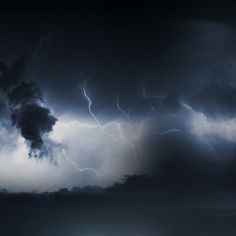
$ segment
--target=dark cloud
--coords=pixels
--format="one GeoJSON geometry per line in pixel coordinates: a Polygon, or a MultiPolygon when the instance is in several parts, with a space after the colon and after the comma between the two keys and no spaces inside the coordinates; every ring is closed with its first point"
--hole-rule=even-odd
{"type": "Polygon", "coordinates": [[[43,146],[43,135],[51,131],[53,126],[57,120],[51,113],[51,111],[43,106],[43,96],[41,91],[39,87],[32,81],[23,81],[25,59],[21,59],[16,61],[14,65],[10,68],[3,62],[0,63],[1,77],[1,88],[4,92],[10,109],[11,115],[12,124],[20,130],[21,134],[30,144],[30,149],[29,156],[39,157],[43,156],[41,154],[37,155],[35,151],[40,151],[43,146]]]}
{"type": "Polygon", "coordinates": [[[43,143],[42,136],[46,133],[50,132],[51,131],[53,126],[56,122],[56,118],[53,116],[48,108],[45,108],[33,103],[31,103],[21,107],[20,109],[13,109],[11,117],[12,121],[13,125],[14,125],[21,130],[21,134],[25,139],[30,141],[31,142],[30,147],[31,145],[31,149],[39,149],[42,147],[43,143]]]}
{"type": "Polygon", "coordinates": [[[31,81],[27,82],[24,81],[22,82],[11,90],[8,96],[9,97],[9,101],[12,106],[16,108],[19,106],[24,106],[30,103],[34,103],[43,102],[42,93],[41,91],[34,82],[31,81]]]}

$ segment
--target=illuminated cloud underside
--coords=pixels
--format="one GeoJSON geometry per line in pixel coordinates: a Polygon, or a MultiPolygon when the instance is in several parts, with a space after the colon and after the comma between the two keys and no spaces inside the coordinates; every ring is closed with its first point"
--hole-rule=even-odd
{"type": "Polygon", "coordinates": [[[218,138],[226,140],[224,141],[235,143],[236,141],[236,118],[222,118],[224,117],[214,119],[209,117],[203,113],[192,110],[190,117],[190,131],[195,135],[202,139],[208,140],[211,139],[218,138]]]}
{"type": "Polygon", "coordinates": [[[140,173],[141,168],[139,166],[143,160],[137,160],[137,156],[139,151],[138,149],[134,151],[134,147],[127,143],[127,139],[121,136],[121,131],[116,124],[125,125],[118,122],[107,123],[105,129],[118,139],[114,140],[102,132],[98,126],[90,121],[67,120],[62,121],[58,121],[54,128],[52,133],[47,137],[46,147],[48,155],[53,157],[51,165],[47,158],[41,160],[31,159],[28,158],[28,149],[27,144],[17,131],[9,131],[3,126],[1,126],[1,143],[4,144],[0,152],[0,186],[9,190],[18,191],[27,191],[36,190],[38,191],[55,190],[62,187],[68,187],[98,184],[104,186],[108,185],[120,180],[125,174],[131,174],[140,173]],[[64,156],[66,151],[67,158],[64,156]]]}
{"type": "MultiPolygon", "coordinates": [[[[44,137],[46,146],[44,147],[49,158],[44,158],[40,160],[28,158],[28,146],[17,130],[7,129],[5,125],[1,124],[0,131],[2,148],[0,152],[0,186],[9,190],[16,191],[52,191],[64,187],[70,188],[74,186],[81,186],[98,184],[102,186],[110,185],[122,179],[125,174],[137,174],[144,173],[143,164],[148,162],[148,156],[143,154],[148,150],[142,150],[143,134],[148,131],[149,122],[154,121],[154,124],[160,125],[158,120],[146,118],[138,121],[123,118],[104,123],[100,120],[98,125],[93,119],[81,120],[71,117],[65,116],[59,117],[58,121],[49,135],[44,137]]],[[[235,142],[236,138],[236,118],[227,119],[221,118],[216,119],[210,118],[201,112],[196,111],[190,105],[182,104],[185,111],[184,115],[185,123],[188,124],[185,129],[171,129],[159,132],[157,137],[161,138],[164,135],[178,135],[184,132],[190,134],[194,139],[198,139],[209,144],[213,141],[219,139],[223,139],[228,142],[235,142]]],[[[183,114],[179,113],[182,118],[183,114]]],[[[118,104],[118,108],[122,109],[118,104]]]]}

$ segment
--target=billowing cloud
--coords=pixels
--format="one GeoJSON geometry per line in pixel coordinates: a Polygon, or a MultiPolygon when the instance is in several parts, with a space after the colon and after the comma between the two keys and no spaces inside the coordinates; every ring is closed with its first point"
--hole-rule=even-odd
{"type": "Polygon", "coordinates": [[[48,108],[43,107],[43,99],[42,92],[34,82],[26,82],[22,80],[24,65],[24,60],[22,59],[17,61],[10,69],[1,61],[1,88],[5,93],[11,114],[12,124],[18,128],[21,132],[22,137],[30,143],[30,149],[29,156],[42,157],[43,153],[36,154],[35,150],[41,150],[43,146],[43,141],[42,137],[47,133],[51,131],[53,126],[56,122],[57,119],[53,116],[48,108]]]}

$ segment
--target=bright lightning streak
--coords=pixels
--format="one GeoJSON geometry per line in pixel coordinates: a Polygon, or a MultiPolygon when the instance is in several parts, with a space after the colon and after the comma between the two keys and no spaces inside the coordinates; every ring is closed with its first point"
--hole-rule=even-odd
{"type": "Polygon", "coordinates": [[[131,123],[131,120],[129,115],[120,107],[119,102],[119,98],[117,95],[117,104],[116,102],[118,110],[121,112],[128,121],[129,123],[129,127],[132,128],[130,127],[131,123]]]}
{"type": "Polygon", "coordinates": [[[63,155],[63,156],[67,162],[73,166],[75,170],[81,173],[86,171],[90,171],[94,173],[98,176],[101,176],[100,172],[99,174],[95,169],[89,167],[85,168],[79,168],[76,162],[72,161],[68,156],[65,149],[62,147],[62,143],[61,139],[56,136],[54,132],[54,136],[57,140],[60,146],[59,146],[63,155]]]}
{"type": "Polygon", "coordinates": [[[106,135],[110,136],[111,137],[115,140],[116,138],[115,136],[106,131],[103,127],[104,127],[97,118],[92,111],[91,106],[92,108],[92,102],[88,95],[87,94],[85,87],[82,88],[83,92],[84,95],[87,100],[88,104],[88,109],[91,116],[93,117],[97,124],[101,132],[102,132],[106,135]]]}
{"type": "MultiPolygon", "coordinates": [[[[110,138],[115,142],[121,142],[127,145],[133,153],[133,156],[137,165],[138,157],[138,148],[136,144],[137,140],[141,139],[143,134],[143,130],[148,122],[157,118],[163,115],[159,115],[154,117],[142,119],[140,123],[137,126],[132,123],[129,114],[120,106],[119,101],[119,97],[117,96],[116,104],[117,108],[121,113],[127,121],[126,125],[130,128],[128,133],[124,130],[126,126],[123,126],[126,124],[116,121],[112,121],[102,124],[94,113],[92,109],[93,103],[91,99],[88,95],[86,90],[86,86],[81,87],[83,95],[87,102],[88,106],[88,111],[91,116],[95,122],[95,124],[83,123],[78,120],[74,120],[66,123],[61,122],[60,124],[66,128],[74,124],[88,128],[88,129],[93,128],[98,128],[102,133],[110,138]],[[113,126],[117,132],[113,133],[114,129],[110,132],[109,128],[113,126]]],[[[65,149],[60,145],[61,151],[66,161],[73,166],[75,170],[79,172],[90,171],[94,173],[98,176],[102,175],[94,169],[89,167],[87,168],[79,168],[76,162],[70,159],[65,149]]],[[[143,88],[143,95],[148,101],[150,97],[154,98],[163,99],[163,97],[159,96],[152,96],[146,94],[145,88],[143,88]]],[[[174,129],[169,129],[159,134],[164,135],[174,132],[179,132],[182,130],[174,129]]],[[[57,138],[58,142],[61,144],[61,140],[57,138]]]]}
{"type": "Polygon", "coordinates": [[[98,173],[95,169],[87,167],[88,168],[79,168],[76,162],[75,162],[70,159],[69,158],[67,154],[66,155],[66,151],[63,147],[62,150],[63,155],[69,164],[70,163],[74,167],[76,171],[81,172],[90,171],[94,173],[98,176],[100,176],[102,175],[98,173]]]}
{"type": "MultiPolygon", "coordinates": [[[[113,138],[113,141],[118,141],[119,139],[129,146],[134,154],[134,157],[137,162],[137,153],[135,144],[133,144],[132,140],[128,138],[125,136],[121,126],[121,123],[117,122],[109,122],[103,126],[99,120],[92,111],[91,107],[93,103],[89,96],[88,96],[84,85],[82,88],[84,96],[86,99],[88,103],[88,109],[91,116],[93,117],[97,124],[97,125],[102,133],[103,132],[106,135],[113,138]],[[115,135],[113,135],[105,130],[104,127],[105,127],[112,124],[114,124],[117,129],[119,132],[119,137],[118,137],[115,135]]],[[[117,104],[116,104],[119,111],[126,117],[129,122],[129,126],[131,130],[131,120],[129,116],[120,106],[118,96],[117,99],[117,104]]]]}

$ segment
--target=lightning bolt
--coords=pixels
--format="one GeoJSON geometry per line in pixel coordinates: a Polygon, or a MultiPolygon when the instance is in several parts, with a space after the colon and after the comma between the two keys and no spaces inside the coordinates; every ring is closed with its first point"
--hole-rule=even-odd
{"type": "MultiPolygon", "coordinates": [[[[134,143],[134,141],[140,139],[142,136],[142,131],[145,126],[146,123],[150,121],[158,118],[164,115],[162,114],[154,117],[148,118],[144,118],[140,123],[137,129],[138,131],[136,136],[132,138],[126,137],[124,134],[121,123],[117,122],[109,122],[103,126],[99,120],[92,111],[91,107],[93,103],[89,96],[87,94],[86,89],[86,85],[82,87],[82,88],[84,96],[87,100],[88,102],[88,108],[89,112],[96,122],[98,127],[104,134],[109,136],[113,138],[114,142],[120,139],[125,143],[130,146],[133,151],[135,159],[137,160],[137,147],[134,143]],[[106,130],[103,128],[111,124],[113,124],[116,126],[120,133],[119,138],[106,131],[106,130]]],[[[131,119],[129,115],[122,109],[119,103],[119,97],[117,96],[116,104],[117,108],[121,113],[127,119],[129,128],[129,132],[130,131],[134,128],[131,126],[131,119]]],[[[166,97],[167,96],[151,95],[147,94],[146,91],[145,87],[142,87],[142,95],[147,99],[149,103],[152,107],[152,110],[156,110],[155,109],[151,104],[148,98],[165,99],[166,97]]],[[[178,129],[170,129],[160,133],[159,135],[165,135],[171,133],[178,132],[182,132],[182,130],[178,129]]],[[[186,105],[184,106],[188,108],[189,109],[186,105]]]]}
{"type": "Polygon", "coordinates": [[[65,148],[63,148],[61,139],[56,136],[55,135],[54,133],[55,138],[56,138],[59,144],[59,146],[61,150],[63,156],[67,162],[73,166],[75,170],[81,173],[87,171],[88,171],[92,172],[98,176],[101,176],[100,172],[99,174],[95,169],[89,167],[85,168],[79,168],[76,162],[72,161],[67,154],[65,148]]]}
{"type": "Polygon", "coordinates": [[[117,103],[116,104],[118,109],[124,116],[128,121],[129,125],[130,130],[131,128],[131,119],[129,115],[120,107],[119,102],[119,98],[117,95],[117,103]]]}
{"type": "MultiPolygon", "coordinates": [[[[143,130],[145,127],[147,122],[156,119],[161,116],[163,116],[163,114],[154,117],[150,117],[142,119],[138,125],[134,125],[131,121],[130,115],[120,106],[119,102],[119,98],[117,95],[116,106],[118,110],[124,117],[127,123],[115,121],[110,121],[104,124],[103,124],[95,114],[92,109],[93,103],[86,90],[86,83],[83,87],[79,87],[82,91],[82,93],[87,102],[88,107],[88,111],[91,116],[95,122],[95,124],[84,123],[77,120],[73,120],[69,122],[65,123],[61,122],[62,126],[68,127],[71,125],[76,124],[88,128],[97,128],[105,135],[110,138],[112,138],[113,142],[121,142],[129,146],[131,151],[133,152],[133,156],[135,160],[136,165],[138,166],[138,151],[139,149],[136,144],[137,140],[141,139],[143,134],[143,130]],[[118,133],[112,133],[107,130],[111,126],[115,127],[118,133]],[[127,124],[129,128],[129,132],[124,132],[124,124],[127,124]]],[[[76,162],[70,159],[65,149],[61,144],[62,144],[61,140],[57,137],[58,142],[59,142],[62,154],[64,158],[69,164],[73,166],[76,171],[81,172],[88,171],[92,172],[98,176],[102,176],[98,171],[94,169],[89,167],[85,168],[79,168],[76,162]]],[[[164,96],[147,95],[144,86],[142,95],[147,99],[152,98],[164,99],[164,96]]],[[[178,129],[170,129],[160,133],[160,135],[165,135],[174,132],[182,132],[178,129]]]]}
{"type": "Polygon", "coordinates": [[[97,124],[98,128],[99,126],[100,131],[106,135],[108,135],[108,136],[113,138],[113,140],[116,140],[116,137],[110,133],[105,130],[104,128],[105,126],[101,124],[101,122],[99,120],[92,111],[92,101],[88,95],[87,94],[85,87],[86,85],[83,87],[82,88],[84,96],[86,99],[88,103],[88,109],[90,114],[93,118],[97,124]]]}
{"type": "MultiPolygon", "coordinates": [[[[95,169],[89,167],[85,168],[79,168],[76,162],[72,161],[67,154],[65,148],[63,148],[62,141],[54,132],[53,135],[59,144],[59,147],[64,158],[67,162],[73,166],[76,171],[81,173],[87,171],[88,171],[92,172],[98,176],[101,176],[100,172],[99,174],[95,169]]],[[[66,123],[64,123],[60,122],[60,124],[66,127],[70,127],[69,126],[74,124],[78,124],[85,127],[90,128],[94,128],[98,126],[77,122],[79,121],[77,121],[73,120],[73,121],[66,123]]],[[[53,115],[53,111],[52,109],[52,113],[53,115]]]]}
{"type": "MultiPolygon", "coordinates": [[[[118,122],[114,121],[109,122],[103,125],[101,123],[94,113],[93,113],[91,108],[93,103],[92,102],[92,101],[88,95],[86,89],[86,85],[82,87],[83,94],[86,99],[88,103],[88,110],[90,114],[93,118],[97,124],[97,126],[100,130],[103,133],[108,136],[113,138],[113,141],[118,141],[118,140],[122,141],[129,146],[134,154],[134,158],[137,162],[137,155],[136,146],[132,141],[132,140],[125,136],[122,128],[122,124],[118,122]],[[119,136],[114,135],[106,131],[106,130],[103,128],[113,124],[115,126],[119,132],[119,136]]],[[[128,120],[130,129],[131,129],[131,120],[128,114],[120,107],[119,103],[119,99],[117,96],[117,102],[116,104],[118,109],[124,116],[127,120],[128,120]]]]}
{"type": "Polygon", "coordinates": [[[76,162],[72,161],[68,156],[65,149],[64,148],[60,149],[62,150],[62,153],[64,157],[67,161],[69,163],[73,166],[76,171],[81,172],[90,171],[94,173],[98,176],[101,176],[100,172],[99,174],[95,169],[89,167],[85,168],[79,168],[76,162]]]}
{"type": "MultiPolygon", "coordinates": [[[[132,138],[130,141],[130,139],[125,137],[121,128],[120,129],[120,131],[122,135],[121,136],[125,142],[125,143],[129,145],[134,155],[134,157],[136,161],[136,163],[138,163],[137,160],[138,162],[137,146],[134,144],[132,138]]],[[[131,124],[131,119],[129,115],[120,107],[119,102],[119,98],[117,95],[117,102],[116,104],[118,109],[128,121],[129,131],[133,130],[132,129],[131,124]]],[[[118,126],[120,127],[122,126],[118,126]]]]}

